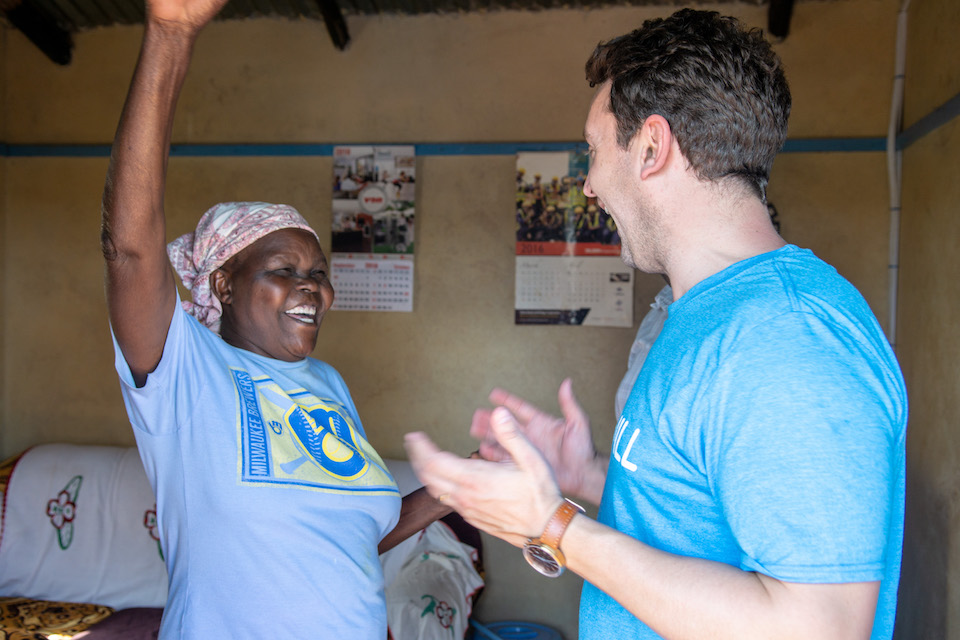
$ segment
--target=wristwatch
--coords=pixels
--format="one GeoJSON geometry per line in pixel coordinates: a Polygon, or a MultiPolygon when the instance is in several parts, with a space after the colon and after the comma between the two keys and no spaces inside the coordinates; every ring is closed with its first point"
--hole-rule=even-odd
{"type": "Polygon", "coordinates": [[[585,509],[566,498],[550,519],[540,537],[528,539],[522,549],[524,557],[532,567],[545,576],[553,578],[560,576],[564,571],[566,560],[560,549],[560,541],[568,525],[577,513],[583,513],[585,509]]]}

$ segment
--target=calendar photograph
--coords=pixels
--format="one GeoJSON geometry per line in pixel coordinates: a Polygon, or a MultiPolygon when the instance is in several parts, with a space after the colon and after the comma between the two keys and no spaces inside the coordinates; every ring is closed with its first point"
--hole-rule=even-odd
{"type": "Polygon", "coordinates": [[[515,310],[515,325],[573,325],[629,327],[633,325],[633,271],[620,260],[620,239],[613,219],[600,208],[594,198],[586,197],[583,188],[589,167],[587,153],[571,152],[519,153],[517,159],[515,310]]]}
{"type": "Polygon", "coordinates": [[[332,253],[414,254],[415,195],[416,185],[415,151],[413,146],[339,146],[334,148],[332,227],[332,253]]]}
{"type": "Polygon", "coordinates": [[[612,218],[597,205],[596,198],[586,196],[583,190],[588,169],[589,157],[586,152],[529,152],[517,154],[516,229],[517,255],[573,255],[620,256],[620,240],[616,225],[612,218]]]}
{"type": "Polygon", "coordinates": [[[332,309],[360,311],[412,311],[415,238],[416,182],[416,160],[414,146],[354,146],[335,146],[333,156],[332,229],[330,265],[332,282],[337,293],[332,309]]]}

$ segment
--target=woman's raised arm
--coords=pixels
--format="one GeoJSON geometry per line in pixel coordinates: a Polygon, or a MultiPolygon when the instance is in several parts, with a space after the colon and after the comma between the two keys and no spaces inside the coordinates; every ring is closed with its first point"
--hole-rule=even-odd
{"type": "Polygon", "coordinates": [[[194,42],[199,32],[225,4],[227,0],[152,0],[147,3],[147,15],[142,47],[113,145],[102,202],[101,244],[106,264],[106,294],[110,321],[121,350],[137,384],[143,384],[159,362],[172,315],[175,296],[175,282],[167,256],[163,202],[171,133],[176,103],[187,72],[194,42]]]}

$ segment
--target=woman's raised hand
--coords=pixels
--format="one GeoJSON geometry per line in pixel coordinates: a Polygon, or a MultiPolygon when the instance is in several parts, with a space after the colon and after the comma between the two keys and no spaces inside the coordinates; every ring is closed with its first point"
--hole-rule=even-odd
{"type": "Polygon", "coordinates": [[[148,19],[170,26],[177,25],[198,30],[212,20],[226,4],[228,0],[147,0],[147,11],[148,19]]]}

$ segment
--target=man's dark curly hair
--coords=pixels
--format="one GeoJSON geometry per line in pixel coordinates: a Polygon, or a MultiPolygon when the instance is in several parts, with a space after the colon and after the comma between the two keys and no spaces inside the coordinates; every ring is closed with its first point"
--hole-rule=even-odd
{"type": "Polygon", "coordinates": [[[721,16],[716,12],[682,9],[665,19],[647,20],[640,29],[598,45],[586,65],[586,75],[591,87],[611,80],[610,108],[618,123],[618,144],[625,149],[648,116],[658,113],[667,120],[684,156],[700,179],[714,181],[733,176],[751,187],[763,201],[774,158],[785,142],[792,99],[780,60],[759,29],[745,30],[735,18],[721,16]]]}

